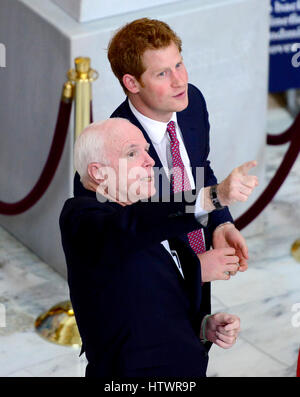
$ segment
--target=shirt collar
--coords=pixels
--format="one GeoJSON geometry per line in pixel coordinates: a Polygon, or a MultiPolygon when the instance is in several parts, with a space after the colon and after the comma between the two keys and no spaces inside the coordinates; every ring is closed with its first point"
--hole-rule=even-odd
{"type": "MultiPolygon", "coordinates": [[[[136,109],[128,98],[129,107],[134,115],[138,120],[146,131],[150,139],[153,143],[160,144],[164,137],[166,133],[167,127],[168,122],[163,122],[157,121],[147,117],[141,113],[136,109]]],[[[177,115],[174,111],[169,121],[174,121],[176,126],[177,122],[177,115]]]]}

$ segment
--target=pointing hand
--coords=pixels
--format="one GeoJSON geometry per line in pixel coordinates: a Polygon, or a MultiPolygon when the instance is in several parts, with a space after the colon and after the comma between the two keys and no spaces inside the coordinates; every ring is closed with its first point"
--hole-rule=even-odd
{"type": "Polygon", "coordinates": [[[220,203],[224,206],[230,205],[237,201],[245,202],[258,184],[258,178],[253,175],[248,175],[248,173],[251,169],[257,165],[257,161],[251,161],[243,164],[232,171],[227,178],[218,185],[217,190],[218,196],[220,203]]]}

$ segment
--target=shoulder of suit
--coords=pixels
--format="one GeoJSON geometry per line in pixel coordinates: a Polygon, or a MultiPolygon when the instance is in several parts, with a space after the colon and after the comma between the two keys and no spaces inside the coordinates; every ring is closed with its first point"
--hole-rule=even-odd
{"type": "Polygon", "coordinates": [[[115,110],[111,115],[110,118],[121,117],[127,118],[128,116],[128,111],[130,111],[129,105],[128,103],[128,99],[126,96],[126,98],[115,110]]]}
{"type": "Polygon", "coordinates": [[[90,216],[96,214],[105,216],[113,214],[118,210],[118,203],[108,202],[103,203],[98,201],[96,197],[95,198],[91,197],[79,196],[80,197],[69,198],[65,203],[61,212],[60,219],[60,223],[61,225],[69,220],[78,218],[82,218],[82,216],[90,216]]]}
{"type": "Polygon", "coordinates": [[[188,86],[188,94],[189,102],[187,108],[182,111],[177,113],[177,115],[179,123],[185,122],[186,117],[187,118],[192,118],[196,120],[202,120],[204,112],[205,112],[206,108],[206,103],[203,95],[199,89],[195,86],[194,85],[189,83],[188,86]]]}
{"type": "Polygon", "coordinates": [[[204,97],[202,93],[197,87],[190,83],[188,85],[188,91],[189,99],[192,100],[202,102],[206,103],[204,97]]]}

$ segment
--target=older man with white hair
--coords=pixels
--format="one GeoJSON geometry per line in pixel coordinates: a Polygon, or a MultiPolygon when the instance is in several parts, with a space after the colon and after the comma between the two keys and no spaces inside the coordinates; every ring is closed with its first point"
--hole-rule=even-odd
{"type": "MultiPolygon", "coordinates": [[[[210,315],[200,312],[201,294],[201,269],[198,257],[189,246],[185,245],[177,236],[200,227],[198,213],[185,212],[187,207],[196,206],[199,199],[194,191],[184,195],[176,193],[170,196],[170,202],[150,202],[155,192],[153,170],[154,162],[148,153],[149,145],[139,129],[124,119],[110,119],[103,122],[95,123],[86,128],[76,142],[74,156],[75,166],[89,194],[67,200],[60,216],[62,242],[67,262],[70,296],[88,362],[86,376],[99,377],[130,376],[134,377],[149,376],[201,377],[206,375],[208,355],[203,342],[209,341],[223,348],[229,348],[235,343],[240,327],[239,318],[233,314],[221,313],[210,315]],[[170,250],[169,241],[175,251],[170,250]]],[[[240,184],[246,176],[250,164],[246,164],[234,170],[220,185],[224,195],[222,204],[229,204],[239,199],[239,186],[232,182],[238,172],[240,184]]],[[[224,263],[224,270],[236,272],[238,259],[233,248],[218,249],[217,255],[224,263]]],[[[201,205],[206,211],[212,211],[214,206],[209,197],[204,194],[205,200],[201,205]]]]}

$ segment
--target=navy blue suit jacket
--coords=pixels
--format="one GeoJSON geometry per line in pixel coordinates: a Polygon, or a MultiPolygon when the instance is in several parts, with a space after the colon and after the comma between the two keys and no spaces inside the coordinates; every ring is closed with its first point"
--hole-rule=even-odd
{"type": "Polygon", "coordinates": [[[112,202],[102,203],[98,202],[93,192],[88,191],[86,195],[67,200],[60,216],[60,224],[62,239],[68,270],[68,279],[71,300],[88,362],[86,376],[96,377],[141,376],[161,376],[190,377],[205,376],[208,359],[206,349],[199,339],[200,325],[204,315],[200,310],[201,294],[201,271],[198,258],[189,247],[176,237],[200,227],[193,214],[185,214],[186,202],[157,203],[149,202],[140,202],[124,207],[112,202]],[[160,242],[167,239],[172,242],[179,255],[184,274],[184,280],[177,268],[173,259],[160,242]]]}
{"type": "MultiPolygon", "coordinates": [[[[196,182],[196,171],[197,167],[204,167],[204,186],[210,186],[216,184],[217,180],[211,167],[208,158],[210,148],[209,141],[209,120],[205,100],[201,92],[193,85],[189,83],[188,88],[189,103],[187,108],[181,112],[177,112],[177,120],[182,133],[184,142],[190,161],[194,178],[196,182]]],[[[160,160],[153,146],[147,133],[131,111],[128,102],[128,98],[112,113],[111,117],[117,117],[126,118],[141,130],[150,146],[149,154],[155,161],[155,167],[162,167],[160,160]]],[[[212,236],[213,232],[218,225],[227,221],[234,222],[227,207],[225,209],[218,211],[214,211],[209,214],[209,222],[208,227],[204,228],[206,247],[207,251],[212,246],[212,236]]],[[[205,283],[203,287],[202,296],[202,310],[207,313],[211,313],[211,304],[210,283],[205,283]]],[[[157,194],[161,196],[167,185],[170,190],[170,185],[167,177],[163,170],[161,178],[156,177],[155,180],[157,194]]],[[[78,173],[76,174],[74,182],[74,196],[86,195],[86,191],[80,182],[78,173]]],[[[181,240],[188,244],[187,235],[180,235],[181,240]]],[[[202,186],[197,186],[198,191],[202,186]]]]}

